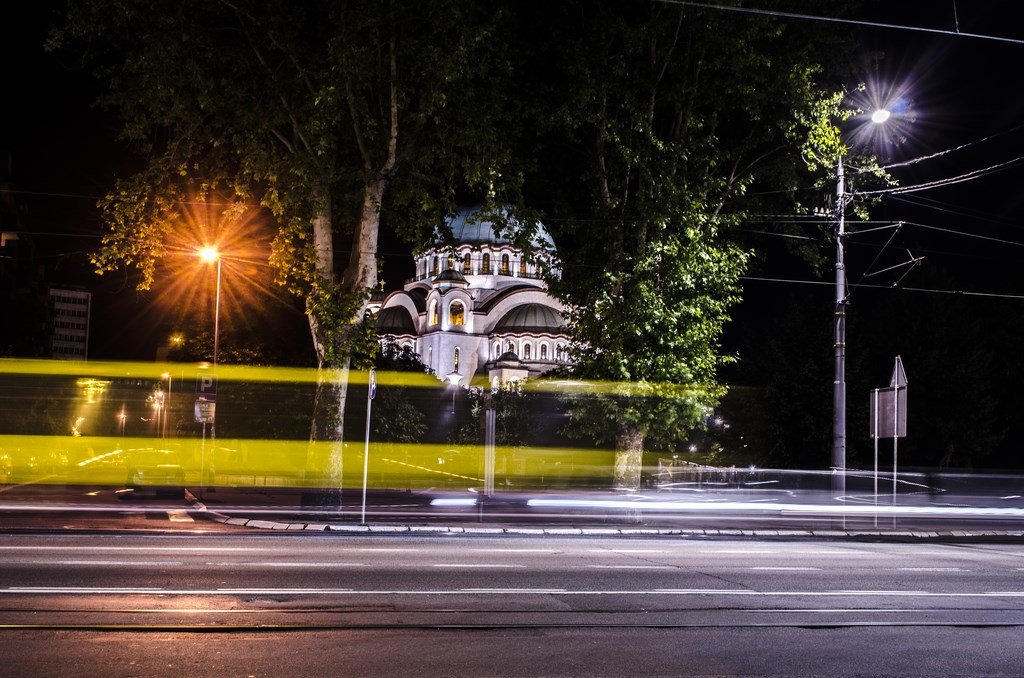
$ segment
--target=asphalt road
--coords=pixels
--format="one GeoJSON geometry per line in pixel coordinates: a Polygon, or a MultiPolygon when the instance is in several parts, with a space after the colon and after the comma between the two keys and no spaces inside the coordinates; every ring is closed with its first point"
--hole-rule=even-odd
{"type": "Polygon", "coordinates": [[[1012,544],[867,543],[847,541],[485,537],[370,537],[323,534],[217,533],[107,534],[10,534],[0,536],[0,669],[2,675],[450,675],[461,676],[802,675],[1021,675],[1024,640],[1024,546],[1012,544]]]}

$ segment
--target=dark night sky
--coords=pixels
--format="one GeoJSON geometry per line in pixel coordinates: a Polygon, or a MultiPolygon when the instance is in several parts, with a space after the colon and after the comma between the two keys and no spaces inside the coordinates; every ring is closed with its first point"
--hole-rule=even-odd
{"type": "MultiPolygon", "coordinates": [[[[19,18],[0,23],[0,59],[7,65],[0,125],[0,151],[11,151],[17,199],[28,207],[22,228],[33,232],[54,281],[84,284],[94,292],[92,358],[149,358],[168,328],[152,307],[154,294],[139,294],[123,276],[92,276],[84,254],[97,245],[100,228],[94,201],[111,187],[116,176],[128,174],[137,165],[128,146],[116,141],[117,121],[91,104],[102,88],[87,75],[45,53],[41,45],[58,3],[39,3],[23,8],[19,18]]],[[[905,125],[906,143],[887,149],[887,159],[902,160],[970,142],[1024,124],[1024,46],[960,37],[868,28],[860,30],[860,47],[847,56],[853,72],[863,69],[865,81],[901,83],[912,106],[914,121],[905,125]],[[879,62],[871,56],[880,50],[887,56],[879,62]]],[[[904,197],[918,204],[888,198],[873,211],[873,218],[900,219],[1024,243],[1023,169],[1019,166],[976,181],[904,197]]],[[[904,281],[904,285],[1024,294],[1024,285],[1016,272],[1024,258],[1022,247],[909,227],[897,242],[915,251],[926,250],[927,262],[904,281]]],[[[1017,2],[929,1],[867,3],[860,16],[873,21],[952,29],[955,5],[962,31],[1024,39],[1017,2]]],[[[965,151],[894,172],[904,186],[951,176],[1024,155],[1024,130],[965,151]]],[[[737,314],[732,336],[754,333],[759,316],[771,312],[782,291],[802,286],[750,281],[746,284],[747,300],[737,314]]],[[[251,329],[308,343],[302,314],[295,311],[260,314],[251,329]]],[[[813,273],[785,256],[756,263],[751,275],[812,279],[813,273]]],[[[380,248],[387,256],[384,273],[392,285],[411,273],[401,245],[387,239],[380,248]]],[[[868,245],[850,248],[851,279],[856,279],[877,250],[868,245]]],[[[807,286],[807,299],[828,304],[831,290],[807,286]]],[[[1007,314],[1020,314],[1024,299],[1003,302],[1007,314]]],[[[819,3],[814,13],[828,16],[830,3],[819,3]]],[[[865,303],[874,295],[900,292],[865,292],[865,303]]],[[[835,31],[851,30],[837,23],[835,31]]]]}

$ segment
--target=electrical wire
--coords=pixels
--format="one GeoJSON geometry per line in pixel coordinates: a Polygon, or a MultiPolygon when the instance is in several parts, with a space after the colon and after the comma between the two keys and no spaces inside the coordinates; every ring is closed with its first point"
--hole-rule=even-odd
{"type": "Polygon", "coordinates": [[[821,16],[745,7],[728,6],[682,0],[657,0],[665,4],[671,4],[698,8],[777,17],[835,23],[920,32],[958,37],[966,37],[1015,44],[1024,45],[1024,40],[997,36],[923,27],[834,17],[821,16]]]}
{"type": "MultiPolygon", "coordinates": [[[[856,288],[891,290],[897,289],[912,292],[943,294],[947,295],[1024,300],[1024,294],[1017,294],[982,292],[930,288],[908,287],[896,287],[884,285],[860,283],[849,286],[856,288]]],[[[778,278],[755,276],[740,276],[741,280],[760,282],[768,282],[835,287],[835,282],[798,279],[778,278]]]]}
{"type": "Polygon", "coordinates": [[[1010,160],[976,170],[957,176],[909,186],[898,186],[890,188],[867,191],[859,191],[855,194],[862,196],[879,195],[888,195],[915,192],[948,186],[976,179],[1017,165],[1024,162],[1024,156],[1019,156],[1010,160]]]}

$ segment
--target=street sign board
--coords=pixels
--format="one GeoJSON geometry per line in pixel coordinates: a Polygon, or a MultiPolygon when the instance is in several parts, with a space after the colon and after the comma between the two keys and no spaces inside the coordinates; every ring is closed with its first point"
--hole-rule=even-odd
{"type": "Polygon", "coordinates": [[[368,396],[370,400],[374,399],[376,394],[377,387],[377,383],[375,370],[371,369],[369,373],[369,394],[368,396]]]}
{"type": "Polygon", "coordinates": [[[196,390],[196,396],[211,402],[216,400],[217,390],[217,379],[215,375],[211,374],[201,374],[197,377],[196,390]]]}
{"type": "Polygon", "coordinates": [[[872,439],[876,437],[881,438],[907,437],[907,387],[891,387],[872,391],[871,396],[870,409],[869,434],[872,439]]]}
{"type": "Polygon", "coordinates": [[[908,382],[905,370],[900,356],[896,356],[895,361],[894,370],[890,382],[890,387],[907,388],[908,382]]]}
{"type": "Polygon", "coordinates": [[[214,423],[215,419],[215,415],[216,403],[211,400],[206,400],[200,397],[196,399],[194,411],[195,413],[195,419],[197,423],[214,423]]]}

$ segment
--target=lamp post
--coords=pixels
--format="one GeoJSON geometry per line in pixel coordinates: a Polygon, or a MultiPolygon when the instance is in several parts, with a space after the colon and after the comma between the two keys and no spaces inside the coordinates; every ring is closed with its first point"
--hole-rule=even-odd
{"type": "Polygon", "coordinates": [[[218,362],[219,352],[219,314],[220,300],[222,260],[216,247],[211,246],[207,246],[198,251],[198,255],[205,263],[212,263],[216,262],[217,268],[217,273],[215,305],[214,342],[213,364],[216,366],[218,362]]]}
{"type": "MultiPolygon", "coordinates": [[[[835,298],[834,325],[834,372],[833,395],[833,433],[831,463],[833,470],[832,492],[835,497],[846,493],[846,379],[845,375],[846,357],[846,311],[848,299],[845,259],[845,211],[854,194],[847,192],[841,152],[837,160],[836,199],[836,224],[835,298]]],[[[883,124],[891,117],[887,109],[876,109],[870,117],[873,124],[883,124]]]]}
{"type": "Polygon", "coordinates": [[[165,439],[167,430],[167,421],[171,406],[172,376],[169,372],[164,372],[161,376],[162,380],[167,379],[168,385],[167,394],[163,410],[163,424],[161,437],[165,439]]]}
{"type": "Polygon", "coordinates": [[[452,415],[455,415],[455,399],[457,387],[463,376],[458,371],[454,371],[447,375],[446,379],[452,386],[452,415]]]}
{"type": "MultiPolygon", "coordinates": [[[[222,261],[218,249],[213,246],[205,246],[197,252],[201,260],[207,263],[217,262],[217,274],[215,298],[214,337],[213,363],[214,377],[216,377],[216,369],[219,358],[219,316],[221,289],[221,281],[222,261]]],[[[206,484],[205,473],[205,435],[204,436],[201,457],[200,490],[200,497],[204,497],[206,484]]],[[[216,409],[214,413],[210,425],[210,438],[214,453],[214,463],[216,459],[216,409]]],[[[203,425],[205,434],[205,422],[203,425]]],[[[211,464],[212,472],[214,464],[211,464]]]]}
{"type": "Polygon", "coordinates": [[[123,446],[123,439],[125,431],[126,420],[127,416],[123,405],[120,411],[117,416],[119,424],[119,443],[118,447],[120,450],[123,446]]]}

